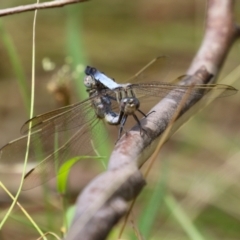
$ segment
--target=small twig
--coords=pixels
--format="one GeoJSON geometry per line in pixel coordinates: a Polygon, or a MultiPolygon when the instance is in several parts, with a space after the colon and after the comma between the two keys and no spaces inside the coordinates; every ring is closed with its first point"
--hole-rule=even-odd
{"type": "Polygon", "coordinates": [[[89,1],[87,0],[55,0],[55,1],[32,4],[21,6],[11,8],[3,9],[5,10],[0,10],[0,17],[15,14],[30,11],[38,10],[42,9],[51,8],[62,7],[66,5],[78,3],[83,2],[89,1]]]}

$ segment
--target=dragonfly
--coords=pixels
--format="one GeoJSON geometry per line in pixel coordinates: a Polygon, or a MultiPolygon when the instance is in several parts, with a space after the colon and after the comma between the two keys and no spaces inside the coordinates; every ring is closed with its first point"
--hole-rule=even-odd
{"type": "MultiPolygon", "coordinates": [[[[175,83],[150,81],[152,78],[157,79],[159,67],[162,63],[160,56],[150,62],[141,70],[130,79],[133,83],[120,84],[100,71],[93,67],[87,66],[85,72],[84,84],[89,95],[89,98],[77,103],[48,112],[34,117],[26,122],[21,129],[23,136],[8,143],[0,149],[0,161],[6,161],[10,162],[18,160],[24,160],[28,138],[30,134],[30,139],[28,159],[40,162],[37,166],[29,171],[25,176],[23,190],[27,190],[40,185],[48,181],[57,175],[61,174],[61,166],[70,159],[80,156],[88,156],[94,152],[94,149],[99,147],[107,137],[104,126],[105,123],[112,125],[120,125],[118,136],[118,140],[122,134],[124,126],[129,116],[133,116],[140,128],[140,133],[145,132],[137,115],[137,111],[145,118],[149,115],[140,110],[140,103],[151,97],[158,98],[171,98],[177,93],[203,96],[209,91],[222,91],[221,97],[234,94],[238,91],[234,87],[222,84],[198,84],[193,86],[187,85],[180,85],[175,83]],[[145,82],[136,82],[137,79],[141,79],[145,82]],[[188,92],[190,86],[192,92],[188,92]]],[[[178,79],[179,81],[188,76],[183,76],[178,79]]]]}

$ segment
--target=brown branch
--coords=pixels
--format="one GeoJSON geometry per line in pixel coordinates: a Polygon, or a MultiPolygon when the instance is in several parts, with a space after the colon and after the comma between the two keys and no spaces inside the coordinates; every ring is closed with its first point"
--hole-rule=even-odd
{"type": "Polygon", "coordinates": [[[37,10],[51,8],[62,7],[66,5],[78,3],[87,1],[89,0],[55,0],[55,1],[39,3],[40,4],[32,4],[21,6],[0,10],[0,17],[10,15],[24,12],[37,10]]]}
{"type": "MultiPolygon", "coordinates": [[[[108,171],[93,180],[85,189],[79,197],[77,201],[77,208],[74,220],[65,239],[70,240],[96,240],[105,239],[107,235],[116,222],[127,212],[127,201],[132,200],[141,190],[144,185],[145,181],[139,169],[153,153],[161,135],[167,127],[173,116],[181,100],[182,94],[178,93],[171,98],[165,98],[150,110],[156,112],[141,121],[148,134],[140,137],[138,126],[133,127],[131,131],[124,135],[116,145],[113,151],[109,161],[108,171]]],[[[210,79],[210,73],[218,75],[225,58],[233,42],[239,35],[239,30],[235,25],[233,19],[233,0],[209,0],[208,4],[205,34],[202,44],[192,63],[187,72],[193,76],[185,80],[180,84],[207,84],[210,79]]],[[[199,98],[193,96],[184,104],[181,114],[183,114],[197,102],[199,98]]]]}
{"type": "Polygon", "coordinates": [[[233,14],[233,0],[221,1],[223,0],[208,0],[208,5],[206,27],[205,35],[202,44],[201,48],[200,48],[186,74],[193,74],[200,66],[204,65],[208,71],[216,76],[219,72],[227,55],[232,44],[239,35],[240,34],[239,27],[235,24],[233,14]]]}

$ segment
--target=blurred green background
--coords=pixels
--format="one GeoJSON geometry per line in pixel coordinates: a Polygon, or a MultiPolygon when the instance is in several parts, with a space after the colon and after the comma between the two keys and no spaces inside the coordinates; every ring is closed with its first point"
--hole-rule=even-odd
{"type": "MultiPolygon", "coordinates": [[[[35,115],[54,109],[64,103],[58,102],[49,87],[55,78],[67,80],[66,87],[71,103],[87,97],[81,90],[81,74],[76,70],[87,64],[95,66],[120,82],[132,75],[153,58],[160,55],[170,56],[171,62],[168,78],[173,79],[185,73],[201,43],[204,32],[206,1],[198,0],[165,1],[161,0],[138,0],[126,1],[95,0],[61,8],[42,10],[38,12],[36,31],[36,78],[35,115]],[[51,71],[44,70],[42,64],[43,58],[48,58],[57,66],[51,71]],[[72,72],[78,75],[74,77],[68,72],[62,77],[63,68],[71,61],[72,72]]],[[[125,232],[123,239],[214,239],[240,240],[240,196],[239,179],[240,175],[239,130],[240,114],[239,93],[234,96],[215,100],[211,105],[186,124],[165,145],[148,179],[148,184],[138,199],[125,232]],[[138,231],[144,238],[137,237],[138,231]]],[[[24,102],[30,95],[33,11],[1,18],[0,57],[0,146],[20,136],[19,130],[22,124],[27,120],[29,115],[24,102]],[[14,57],[9,57],[6,43],[10,40],[15,49],[14,57]],[[10,59],[18,60],[22,69],[16,73],[10,59]],[[27,82],[18,84],[19,76],[27,82]],[[27,89],[27,94],[23,95],[24,84],[27,89]]],[[[64,216],[64,210],[61,197],[56,193],[53,183],[50,189],[37,188],[23,193],[20,200],[44,231],[55,231],[59,236],[64,217],[59,217],[59,211],[64,216]]],[[[83,161],[72,170],[68,195],[64,199],[73,204],[78,192],[97,174],[103,170],[102,164],[96,161],[83,161]]],[[[34,239],[39,236],[16,206],[14,211],[1,232],[0,239],[34,239]]],[[[10,182],[10,190],[15,193],[21,171],[17,167],[1,162],[0,175],[10,182]]],[[[240,62],[240,42],[236,42],[230,51],[220,75],[220,79],[232,71],[240,62]]],[[[0,9],[32,3],[31,1],[0,0],[0,9]]],[[[0,217],[2,218],[11,200],[0,190],[0,217]]],[[[234,5],[236,22],[240,22],[240,2],[234,5]]],[[[120,224],[112,233],[109,239],[116,239],[120,224]]],[[[117,130],[111,131],[111,142],[115,142],[117,130]]],[[[240,89],[240,82],[235,82],[234,87],[240,89]]]]}

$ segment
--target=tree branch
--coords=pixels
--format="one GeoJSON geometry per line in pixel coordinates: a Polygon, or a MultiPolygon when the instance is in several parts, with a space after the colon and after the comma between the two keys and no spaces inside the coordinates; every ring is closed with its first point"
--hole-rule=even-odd
{"type": "Polygon", "coordinates": [[[193,74],[199,67],[204,65],[208,71],[216,76],[219,72],[222,66],[226,56],[233,43],[240,35],[240,31],[239,27],[235,24],[234,20],[233,11],[233,0],[221,1],[223,0],[208,0],[208,4],[205,35],[201,46],[192,63],[187,72],[187,74],[193,74]]]}
{"type": "Polygon", "coordinates": [[[87,1],[89,0],[56,0],[49,2],[45,2],[37,4],[32,4],[21,6],[0,10],[0,17],[24,12],[38,10],[42,9],[51,8],[62,7],[66,5],[78,3],[87,1]]]}
{"type": "MultiPolygon", "coordinates": [[[[145,183],[145,181],[139,169],[153,153],[161,135],[167,127],[173,116],[181,100],[183,94],[177,93],[171,98],[165,98],[150,110],[156,112],[142,120],[143,127],[147,130],[147,135],[140,136],[138,126],[134,127],[118,141],[113,151],[109,161],[108,171],[102,174],[96,178],[89,184],[78,198],[77,203],[77,208],[74,220],[65,239],[70,240],[96,240],[105,239],[107,235],[116,222],[127,212],[127,201],[132,200],[141,190],[145,183]]],[[[239,28],[236,27],[233,21],[233,0],[209,0],[208,4],[205,34],[202,44],[186,74],[192,74],[192,77],[184,80],[181,84],[207,84],[211,78],[211,74],[217,75],[232,44],[239,35],[239,28]]],[[[197,102],[199,98],[191,96],[182,108],[181,114],[183,114],[197,102]]]]}

